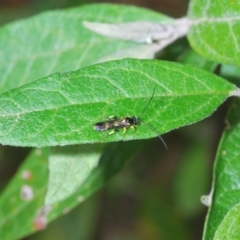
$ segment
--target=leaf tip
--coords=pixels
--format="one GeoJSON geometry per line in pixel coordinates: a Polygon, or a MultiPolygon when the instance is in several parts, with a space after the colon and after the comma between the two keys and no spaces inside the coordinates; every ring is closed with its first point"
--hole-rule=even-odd
{"type": "Polygon", "coordinates": [[[240,88],[239,88],[234,89],[236,90],[230,91],[229,96],[235,96],[240,97],[240,88]]]}

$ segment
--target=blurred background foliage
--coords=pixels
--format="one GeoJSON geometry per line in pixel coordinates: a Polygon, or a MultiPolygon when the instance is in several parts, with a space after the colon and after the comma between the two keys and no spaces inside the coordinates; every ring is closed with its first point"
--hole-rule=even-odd
{"type": "Polygon", "coordinates": [[[180,17],[184,15],[187,10],[188,0],[162,0],[158,1],[154,0],[119,0],[105,1],[101,0],[97,1],[91,0],[40,0],[42,1],[36,0],[0,0],[0,24],[1,24],[28,17],[44,11],[50,10],[67,8],[77,6],[88,3],[99,3],[104,2],[122,4],[126,4],[149,8],[155,10],[173,17],[180,17]]]}
{"type": "MultiPolygon", "coordinates": [[[[73,240],[77,239],[86,240],[94,239],[115,240],[130,240],[160,239],[173,240],[201,239],[204,221],[207,208],[200,203],[200,196],[210,192],[212,164],[220,136],[224,126],[223,121],[217,121],[225,118],[228,102],[226,102],[210,117],[196,124],[179,129],[162,136],[169,147],[167,151],[158,139],[147,140],[145,146],[127,167],[110,181],[107,186],[75,209],[51,223],[44,231],[33,234],[25,239],[31,240],[44,239],[64,239],[73,240]]],[[[106,2],[129,4],[149,8],[163,13],[173,17],[180,17],[186,15],[188,0],[163,0],[157,1],[153,0],[109,1],[69,0],[40,0],[0,0],[0,25],[31,16],[44,11],[72,7],[87,3],[106,2]]],[[[0,146],[0,187],[2,191],[29,152],[30,148],[20,148],[5,146],[0,146]]],[[[189,49],[188,43],[184,39],[173,44],[160,53],[159,58],[174,61],[178,60],[180,54],[189,49]]],[[[128,144],[127,141],[121,144],[128,144]]]]}

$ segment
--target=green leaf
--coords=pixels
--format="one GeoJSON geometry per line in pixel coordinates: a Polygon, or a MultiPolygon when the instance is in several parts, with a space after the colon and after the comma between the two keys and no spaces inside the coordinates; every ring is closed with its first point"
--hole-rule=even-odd
{"type": "Polygon", "coordinates": [[[4,26],[0,28],[0,47],[1,51],[0,58],[0,86],[1,92],[20,86],[55,72],[62,72],[75,70],[81,67],[108,60],[126,57],[149,57],[148,51],[152,47],[147,44],[139,44],[128,41],[122,41],[101,36],[86,29],[83,25],[83,21],[94,21],[110,23],[113,22],[117,23],[141,20],[148,21],[158,22],[164,19],[170,19],[165,16],[150,10],[130,6],[106,4],[96,4],[94,5],[87,5],[66,10],[47,12],[34,17],[4,26]]]}
{"type": "Polygon", "coordinates": [[[240,31],[239,33],[240,23],[239,15],[240,11],[240,1],[217,0],[213,1],[197,0],[191,0],[188,12],[188,17],[191,19],[192,23],[188,36],[189,41],[192,46],[197,52],[211,60],[222,63],[227,63],[240,66],[240,31]]]}
{"type": "Polygon", "coordinates": [[[0,96],[1,107],[0,112],[0,142],[4,144],[22,146],[41,146],[68,145],[80,143],[105,142],[113,141],[149,138],[182,126],[196,122],[210,115],[230,94],[237,87],[212,74],[193,67],[173,63],[148,60],[135,60],[127,59],[118,61],[107,62],[84,68],[77,71],[62,74],[57,73],[29,84],[2,94],[0,96]],[[103,121],[109,116],[115,116],[119,117],[134,116],[138,117],[144,122],[133,132],[130,128],[125,135],[119,132],[106,137],[108,133],[100,132],[93,130],[93,126],[96,122],[103,121]],[[143,110],[151,100],[150,104],[142,116],[143,110]],[[155,92],[152,100],[151,97],[155,88],[155,92]]]}
{"type": "Polygon", "coordinates": [[[1,195],[0,200],[0,239],[8,240],[9,239],[18,239],[23,236],[30,232],[36,231],[38,227],[37,220],[37,216],[42,206],[43,206],[48,176],[47,161],[49,153],[49,149],[47,148],[45,149],[36,149],[32,152],[18,171],[14,178],[1,195]]]}
{"type": "Polygon", "coordinates": [[[215,234],[213,239],[216,240],[220,240],[220,239],[224,240],[229,239],[240,239],[240,204],[237,204],[229,211],[219,226],[215,234]]]}
{"type": "MultiPolygon", "coordinates": [[[[239,145],[240,139],[240,101],[236,100],[232,106],[229,112],[226,120],[227,126],[222,136],[220,144],[218,149],[214,167],[213,196],[212,202],[209,209],[207,219],[205,224],[204,237],[203,239],[213,239],[215,232],[218,228],[223,220],[230,209],[240,202],[240,177],[239,173],[240,165],[239,159],[240,159],[239,145]]],[[[238,228],[240,225],[234,226],[232,227],[238,228]]],[[[236,238],[228,238],[231,239],[238,239],[236,238]]]]}
{"type": "Polygon", "coordinates": [[[53,149],[49,158],[49,173],[48,189],[45,201],[46,204],[50,204],[54,202],[60,201],[68,197],[74,193],[86,179],[91,173],[91,172],[96,166],[100,157],[100,152],[95,150],[90,149],[82,145],[74,145],[76,146],[58,147],[53,149]]]}
{"type": "MultiPolygon", "coordinates": [[[[142,141],[132,141],[130,142],[123,142],[111,144],[106,148],[102,155],[98,165],[91,173],[86,180],[74,194],[61,202],[49,205],[44,205],[45,194],[47,189],[48,171],[48,164],[47,160],[49,152],[49,149],[35,149],[22,165],[15,176],[0,197],[0,239],[8,240],[9,239],[19,239],[24,236],[33,232],[40,230],[60,215],[69,211],[74,207],[84,201],[96,191],[106,184],[106,182],[124,167],[142,146],[144,142],[142,141]],[[33,198],[28,200],[20,197],[20,191],[24,185],[29,185],[33,190],[33,198]],[[49,210],[46,212],[42,211],[45,209],[49,210]]],[[[91,146],[88,146],[90,153],[95,147],[91,150],[91,146]]],[[[83,156],[86,154],[84,151],[83,156]]]]}

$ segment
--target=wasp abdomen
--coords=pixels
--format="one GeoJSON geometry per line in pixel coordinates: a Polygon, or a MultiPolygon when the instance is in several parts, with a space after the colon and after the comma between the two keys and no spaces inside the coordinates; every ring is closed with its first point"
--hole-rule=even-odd
{"type": "Polygon", "coordinates": [[[139,122],[138,118],[134,117],[124,117],[126,118],[111,117],[110,120],[106,120],[105,122],[99,122],[94,125],[94,130],[99,131],[104,131],[114,129],[112,130],[117,130],[123,128],[127,128],[136,126],[139,122]]]}
{"type": "Polygon", "coordinates": [[[109,129],[106,125],[106,123],[104,122],[99,122],[97,123],[93,126],[93,127],[94,130],[99,131],[104,131],[108,129],[109,129]]]}

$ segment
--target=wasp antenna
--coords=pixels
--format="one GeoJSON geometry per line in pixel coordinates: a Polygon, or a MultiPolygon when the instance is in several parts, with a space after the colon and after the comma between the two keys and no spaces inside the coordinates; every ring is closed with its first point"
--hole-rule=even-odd
{"type": "Polygon", "coordinates": [[[144,112],[145,112],[152,100],[154,96],[155,92],[155,87],[154,87],[152,95],[146,106],[144,108],[140,116],[142,116],[144,112]]]}
{"type": "Polygon", "coordinates": [[[167,145],[163,139],[159,134],[158,137],[160,139],[164,145],[166,149],[168,149],[167,146],[167,145]]]}
{"type": "MultiPolygon", "coordinates": [[[[167,146],[167,145],[157,130],[157,129],[150,125],[145,123],[144,121],[144,123],[145,125],[154,132],[158,134],[158,137],[162,142],[166,149],[168,149],[167,146]]],[[[142,120],[141,122],[143,122],[142,120]]]]}

